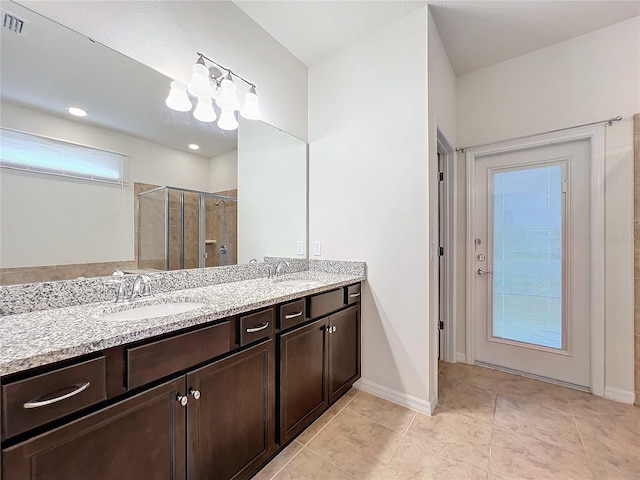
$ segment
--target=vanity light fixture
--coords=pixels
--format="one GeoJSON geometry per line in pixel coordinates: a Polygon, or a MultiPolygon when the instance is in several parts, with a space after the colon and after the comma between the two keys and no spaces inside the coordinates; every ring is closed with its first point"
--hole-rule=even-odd
{"type": "Polygon", "coordinates": [[[86,117],[88,113],[84,110],[80,108],[76,107],[68,107],[68,112],[72,115],[79,117],[86,117]]]}
{"type": "Polygon", "coordinates": [[[192,77],[187,85],[177,81],[172,81],[170,91],[165,103],[171,109],[182,112],[190,111],[193,106],[190,96],[195,97],[196,106],[193,112],[195,118],[204,122],[213,122],[218,119],[217,125],[224,130],[236,130],[238,126],[235,111],[239,111],[243,117],[252,120],[256,120],[261,118],[258,98],[255,85],[230,70],[198,52],[198,58],[192,69],[192,77]],[[246,83],[250,88],[245,97],[244,105],[240,108],[234,78],[246,83]],[[220,112],[219,117],[213,107],[213,99],[220,112]],[[209,68],[206,62],[214,65],[209,68]]]}

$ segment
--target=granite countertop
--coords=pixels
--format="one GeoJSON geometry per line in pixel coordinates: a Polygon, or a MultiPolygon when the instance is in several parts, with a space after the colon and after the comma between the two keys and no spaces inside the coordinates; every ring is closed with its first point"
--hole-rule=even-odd
{"type": "Polygon", "coordinates": [[[364,276],[313,271],[304,271],[282,276],[277,280],[263,278],[219,284],[164,293],[126,305],[104,302],[11,315],[0,318],[0,377],[31,368],[147,338],[261,308],[365,280],[364,276]],[[109,320],[101,317],[107,314],[138,307],[171,302],[188,302],[205,303],[204,307],[188,312],[169,316],[138,320],[109,320]],[[300,279],[319,282],[313,285],[285,285],[284,280],[300,279]]]}

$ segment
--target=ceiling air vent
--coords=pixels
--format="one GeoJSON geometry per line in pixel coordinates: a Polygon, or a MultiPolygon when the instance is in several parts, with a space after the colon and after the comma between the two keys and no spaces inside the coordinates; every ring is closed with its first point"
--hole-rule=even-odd
{"type": "Polygon", "coordinates": [[[13,14],[3,10],[2,11],[3,22],[2,27],[21,35],[24,33],[23,31],[26,21],[13,14]]]}

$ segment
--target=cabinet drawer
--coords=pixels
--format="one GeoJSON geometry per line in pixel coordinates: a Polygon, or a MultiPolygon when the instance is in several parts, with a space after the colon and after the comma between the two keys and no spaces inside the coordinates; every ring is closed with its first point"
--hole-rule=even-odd
{"type": "Polygon", "coordinates": [[[304,298],[280,305],[280,312],[278,322],[278,327],[280,330],[284,330],[302,323],[306,320],[306,302],[304,298]]]}
{"type": "Polygon", "coordinates": [[[239,325],[240,327],[240,346],[248,344],[260,339],[267,337],[273,333],[274,329],[274,311],[273,308],[271,308],[248,315],[240,317],[239,325]]]}
{"type": "Polygon", "coordinates": [[[361,283],[356,284],[345,287],[345,305],[351,305],[360,302],[361,298],[361,283]]]}
{"type": "Polygon", "coordinates": [[[105,380],[106,372],[104,356],[86,361],[2,386],[2,406],[3,439],[10,437],[92,405],[106,399],[106,384],[105,380]]]}
{"type": "Polygon", "coordinates": [[[200,363],[207,361],[230,350],[230,321],[225,322],[198,330],[151,343],[127,349],[127,383],[129,389],[137,387],[200,363]]]}
{"type": "Polygon", "coordinates": [[[335,311],[338,310],[344,306],[344,297],[343,288],[330,291],[310,297],[309,302],[310,318],[317,318],[335,311]]]}

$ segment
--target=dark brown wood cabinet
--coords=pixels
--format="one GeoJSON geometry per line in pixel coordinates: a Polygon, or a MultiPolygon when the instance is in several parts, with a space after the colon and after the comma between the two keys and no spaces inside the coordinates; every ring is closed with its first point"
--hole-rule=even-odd
{"type": "Polygon", "coordinates": [[[9,480],[99,480],[130,479],[179,480],[185,478],[185,434],[186,408],[181,405],[176,396],[184,392],[184,377],[158,386],[60,427],[6,449],[2,453],[2,478],[9,480]]]}
{"type": "MultiPolygon", "coordinates": [[[[279,444],[285,444],[303,430],[325,410],[347,391],[360,376],[361,368],[360,342],[361,324],[359,302],[345,308],[348,289],[344,288],[310,298],[312,316],[327,311],[334,311],[342,305],[342,310],[287,332],[278,335],[280,388],[278,404],[279,422],[279,444]]],[[[352,293],[359,292],[359,283],[358,290],[352,289],[352,293]]]]}
{"type": "Polygon", "coordinates": [[[275,450],[275,355],[274,340],[270,339],[251,348],[206,366],[187,374],[187,388],[189,392],[188,417],[188,478],[195,480],[245,479],[262,464],[275,450]]]}
{"type": "Polygon", "coordinates": [[[361,330],[360,313],[360,305],[355,305],[333,315],[329,316],[329,364],[328,373],[329,403],[332,404],[349,389],[360,376],[361,371],[360,352],[360,334],[361,330]]]}
{"type": "Polygon", "coordinates": [[[323,318],[312,323],[295,329],[279,336],[279,353],[280,382],[279,409],[280,423],[279,440],[282,445],[299,433],[324,410],[328,407],[328,392],[327,387],[328,373],[328,353],[327,344],[328,318],[323,318]]]}

